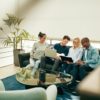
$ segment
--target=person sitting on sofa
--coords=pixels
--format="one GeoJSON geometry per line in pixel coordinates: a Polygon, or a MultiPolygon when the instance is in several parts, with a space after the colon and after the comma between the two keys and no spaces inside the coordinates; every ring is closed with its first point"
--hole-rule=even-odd
{"type": "Polygon", "coordinates": [[[46,39],[46,34],[40,32],[38,35],[39,39],[39,41],[35,42],[30,53],[30,64],[26,66],[26,68],[31,67],[33,67],[32,73],[33,77],[35,73],[38,68],[38,65],[39,67],[41,57],[44,56],[45,49],[49,46],[45,41],[46,39]]]}
{"type": "Polygon", "coordinates": [[[81,43],[83,47],[83,54],[81,59],[76,62],[76,64],[73,64],[73,69],[70,73],[73,77],[72,83],[69,85],[69,89],[70,87],[72,90],[75,85],[77,78],[79,78],[81,80],[90,72],[92,71],[99,66],[100,62],[100,60],[99,51],[91,46],[89,38],[86,37],[82,39],[81,42],[81,43]]]}
{"type": "Polygon", "coordinates": [[[81,41],[83,48],[83,54],[82,59],[77,62],[77,63],[79,66],[78,65],[79,69],[80,79],[83,79],[87,74],[87,72],[91,71],[98,67],[100,59],[99,52],[97,49],[91,46],[89,38],[86,37],[81,40],[81,41]]]}
{"type": "Polygon", "coordinates": [[[74,38],[73,41],[73,45],[69,50],[67,57],[71,57],[73,61],[74,62],[71,62],[67,61],[62,63],[62,72],[66,71],[64,72],[69,73],[71,73],[69,72],[73,69],[72,66],[73,68],[72,63],[78,63],[76,62],[82,58],[82,56],[83,50],[81,46],[81,43],[80,38],[76,37],[78,38],[74,38]]]}
{"type": "MultiPolygon", "coordinates": [[[[57,54],[58,55],[61,55],[59,54],[67,56],[69,50],[69,46],[66,46],[66,44],[70,41],[70,37],[65,35],[61,41],[60,43],[56,43],[53,48],[56,50],[57,54]]],[[[40,67],[44,69],[46,68],[46,64],[50,62],[51,64],[53,62],[54,63],[52,67],[52,71],[54,71],[58,68],[61,61],[59,57],[59,56],[56,57],[56,60],[55,58],[51,58],[44,56],[46,57],[43,57],[41,58],[40,67]]]]}

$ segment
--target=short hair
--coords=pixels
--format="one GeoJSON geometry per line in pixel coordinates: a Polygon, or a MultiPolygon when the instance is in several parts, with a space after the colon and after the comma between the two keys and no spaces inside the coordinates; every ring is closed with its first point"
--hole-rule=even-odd
{"type": "Polygon", "coordinates": [[[84,37],[81,41],[81,43],[86,42],[90,42],[89,38],[88,37],[84,37]]]}
{"type": "Polygon", "coordinates": [[[70,41],[70,37],[66,35],[64,37],[63,35],[63,40],[66,39],[70,41]]]}
{"type": "Polygon", "coordinates": [[[39,31],[38,37],[41,38],[47,34],[40,32],[39,31]]]}

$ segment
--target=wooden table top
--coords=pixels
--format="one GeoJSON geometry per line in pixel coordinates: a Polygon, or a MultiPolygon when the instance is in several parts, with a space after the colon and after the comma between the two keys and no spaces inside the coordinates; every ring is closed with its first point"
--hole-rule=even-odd
{"type": "MultiPolygon", "coordinates": [[[[21,83],[25,85],[35,86],[38,85],[39,81],[39,73],[37,70],[37,74],[33,79],[33,76],[29,75],[31,72],[31,70],[29,69],[25,70],[27,69],[22,69],[24,70],[16,74],[16,80],[21,83]]],[[[46,82],[43,84],[47,85],[56,84],[67,83],[71,82],[72,78],[72,75],[71,78],[64,78],[62,79],[57,77],[57,75],[46,73],[46,82]]]]}

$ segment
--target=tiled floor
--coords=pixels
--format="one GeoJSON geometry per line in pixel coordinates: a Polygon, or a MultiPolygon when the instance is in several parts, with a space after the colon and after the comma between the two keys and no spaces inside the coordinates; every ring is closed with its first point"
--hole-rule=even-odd
{"type": "Polygon", "coordinates": [[[6,78],[7,77],[13,75],[18,71],[19,67],[12,65],[7,65],[9,66],[0,67],[0,79],[6,78]]]}

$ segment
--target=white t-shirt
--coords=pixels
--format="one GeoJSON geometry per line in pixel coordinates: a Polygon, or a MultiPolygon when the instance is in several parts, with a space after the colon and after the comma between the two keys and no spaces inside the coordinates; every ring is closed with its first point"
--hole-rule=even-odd
{"type": "Polygon", "coordinates": [[[77,48],[71,47],[69,50],[68,57],[71,57],[72,58],[74,63],[81,59],[82,58],[83,50],[81,47],[77,48]]]}

